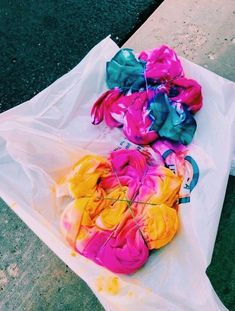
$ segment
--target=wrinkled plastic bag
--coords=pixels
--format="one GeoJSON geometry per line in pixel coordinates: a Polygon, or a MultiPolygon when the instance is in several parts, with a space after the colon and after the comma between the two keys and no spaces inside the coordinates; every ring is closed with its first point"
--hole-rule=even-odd
{"type": "Polygon", "coordinates": [[[114,274],[79,255],[74,256],[69,246],[64,242],[58,227],[61,208],[55,197],[54,189],[56,181],[68,171],[72,164],[85,154],[92,153],[106,155],[116,147],[122,138],[120,129],[109,129],[103,124],[92,126],[90,116],[90,110],[97,97],[106,90],[105,79],[105,65],[119,49],[110,38],[106,38],[97,45],[74,69],[30,100],[0,115],[0,195],[16,213],[75,273],[85,280],[107,310],[159,310],[163,311],[202,310],[226,310],[215,293],[205,272],[210,263],[218,226],[234,150],[235,84],[186,60],[181,59],[186,75],[201,83],[204,100],[204,107],[196,116],[198,127],[193,143],[190,147],[190,153],[200,168],[199,182],[191,196],[191,202],[180,206],[179,213],[181,223],[179,232],[170,244],[151,255],[146,265],[136,273],[130,276],[118,275],[120,290],[114,295],[97,287],[97,280],[101,277],[105,280],[114,274]]]}

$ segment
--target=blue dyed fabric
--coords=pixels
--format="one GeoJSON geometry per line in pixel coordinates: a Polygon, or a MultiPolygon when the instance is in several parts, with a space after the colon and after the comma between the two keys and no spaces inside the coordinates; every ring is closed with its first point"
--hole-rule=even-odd
{"type": "Polygon", "coordinates": [[[137,60],[132,50],[130,49],[121,49],[111,60],[110,62],[107,62],[106,69],[106,78],[107,86],[111,89],[117,87],[121,89],[126,94],[129,90],[133,91],[138,91],[143,88],[145,88],[146,83],[145,82],[144,74],[145,66],[145,62],[143,61],[137,60]]]}
{"type": "Polygon", "coordinates": [[[176,142],[180,142],[185,145],[190,144],[192,140],[197,127],[196,122],[194,118],[188,110],[187,106],[179,103],[170,102],[166,94],[162,93],[158,93],[150,102],[148,107],[149,115],[152,120],[151,130],[158,132],[159,136],[163,138],[169,139],[176,142]]]}

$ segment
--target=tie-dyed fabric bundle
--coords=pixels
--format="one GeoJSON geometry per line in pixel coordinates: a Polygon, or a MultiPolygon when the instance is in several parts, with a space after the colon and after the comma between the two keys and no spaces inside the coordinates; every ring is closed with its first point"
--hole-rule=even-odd
{"type": "Polygon", "coordinates": [[[202,107],[202,100],[201,87],[196,81],[186,78],[181,64],[175,52],[167,46],[161,46],[160,48],[149,51],[142,51],[137,59],[131,49],[122,49],[107,63],[106,74],[106,82],[109,90],[100,96],[94,105],[91,112],[92,118],[92,123],[96,125],[103,121],[110,127],[119,127],[123,128],[123,132],[127,139],[134,143],[143,145],[150,144],[161,138],[168,139],[172,141],[187,145],[192,141],[196,128],[196,122],[193,115],[202,107]]]}
{"type": "MultiPolygon", "coordinates": [[[[143,266],[147,260],[151,250],[160,248],[170,242],[176,233],[179,225],[178,212],[178,205],[183,194],[181,190],[185,187],[184,180],[185,171],[189,171],[187,181],[190,189],[190,184],[195,182],[194,170],[187,158],[187,148],[176,147],[166,142],[160,142],[151,151],[145,150],[141,151],[121,149],[112,152],[108,158],[95,155],[88,155],[79,160],[74,166],[72,170],[57,187],[57,197],[71,198],[61,217],[61,230],[66,240],[75,251],[116,273],[131,274],[143,266]]],[[[190,190],[187,196],[189,198],[190,190]]]]}

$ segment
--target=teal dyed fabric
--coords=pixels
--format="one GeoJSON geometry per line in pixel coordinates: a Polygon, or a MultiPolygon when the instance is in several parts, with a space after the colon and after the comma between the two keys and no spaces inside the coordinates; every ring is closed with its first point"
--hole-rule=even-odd
{"type": "Polygon", "coordinates": [[[172,141],[179,142],[185,145],[190,144],[193,138],[194,134],[196,130],[196,122],[193,116],[191,115],[186,106],[180,103],[170,102],[166,94],[162,93],[158,93],[152,100],[149,105],[149,115],[153,121],[151,129],[157,131],[160,137],[172,140],[172,141]]]}
{"type": "Polygon", "coordinates": [[[145,86],[145,80],[144,76],[145,62],[143,61],[137,60],[132,50],[130,49],[121,49],[111,60],[111,61],[107,63],[106,70],[107,75],[106,80],[108,87],[111,89],[116,87],[120,88],[123,92],[127,92],[130,90],[134,91],[138,91],[145,86]]]}

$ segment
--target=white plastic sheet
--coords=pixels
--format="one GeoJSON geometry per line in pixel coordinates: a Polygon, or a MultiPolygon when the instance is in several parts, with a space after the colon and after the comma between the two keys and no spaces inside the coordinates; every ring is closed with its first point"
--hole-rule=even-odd
{"type": "Polygon", "coordinates": [[[78,275],[85,280],[107,310],[133,310],[137,311],[158,310],[164,311],[201,310],[226,310],[215,293],[205,273],[211,259],[231,164],[234,146],[235,84],[186,60],[182,60],[186,75],[197,80],[202,86],[204,101],[204,107],[196,116],[198,127],[190,152],[200,167],[200,179],[191,196],[191,203],[181,205],[179,210],[181,225],[178,235],[169,245],[151,255],[147,264],[139,271],[131,276],[119,276],[120,290],[118,294],[112,295],[104,291],[98,291],[96,284],[98,276],[109,277],[112,273],[79,255],[75,256],[63,240],[58,227],[58,222],[61,210],[53,190],[56,182],[78,158],[87,153],[96,153],[105,155],[116,147],[123,135],[119,129],[108,129],[104,124],[93,126],[90,120],[90,110],[94,101],[105,89],[105,63],[118,51],[118,47],[109,37],[102,41],[71,71],[29,101],[0,115],[0,195],[6,202],[35,233],[78,275]]]}

